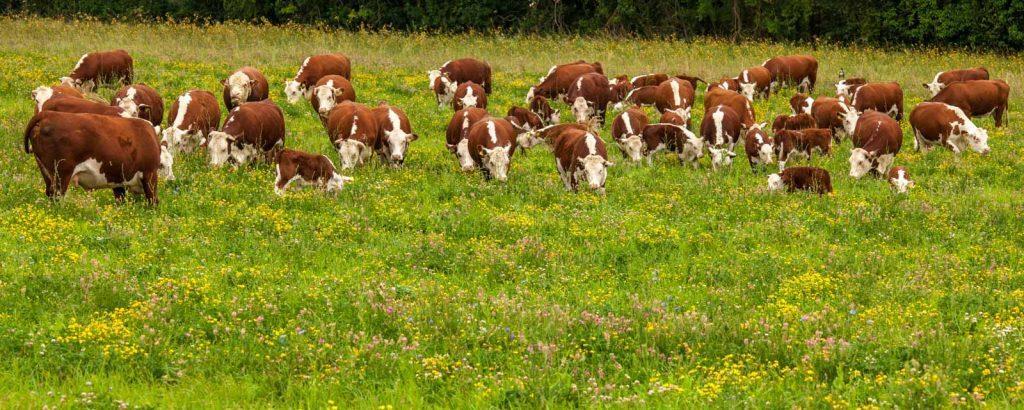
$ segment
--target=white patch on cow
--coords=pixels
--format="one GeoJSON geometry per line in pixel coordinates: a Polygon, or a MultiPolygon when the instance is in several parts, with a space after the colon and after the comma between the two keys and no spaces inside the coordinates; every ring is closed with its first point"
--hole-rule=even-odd
{"type": "Polygon", "coordinates": [[[474,90],[471,86],[466,88],[466,93],[461,99],[462,104],[464,108],[473,107],[477,107],[478,100],[478,96],[474,95],[474,90]]]}
{"type": "Polygon", "coordinates": [[[325,84],[315,87],[313,93],[317,100],[318,104],[318,112],[321,117],[326,117],[329,113],[337,104],[336,95],[336,90],[334,87],[334,80],[328,80],[325,84]]]}
{"type": "Polygon", "coordinates": [[[860,114],[857,110],[840,101],[840,111],[838,114],[843,123],[844,130],[846,134],[851,136],[855,134],[856,127],[860,114]]]}
{"type": "Polygon", "coordinates": [[[230,154],[231,149],[230,145],[234,139],[234,137],[224,132],[218,131],[211,131],[208,137],[207,148],[210,159],[210,164],[215,167],[219,167],[227,163],[231,155],[230,154]]]}
{"type": "Polygon", "coordinates": [[[173,166],[174,160],[171,151],[165,146],[161,145],[160,164],[158,175],[166,180],[175,180],[176,178],[173,172],[173,166]]]}
{"type": "Polygon", "coordinates": [[[642,75],[633,77],[630,79],[630,83],[635,83],[638,79],[654,74],[649,74],[645,75],[642,75]]]}
{"type": "Polygon", "coordinates": [[[914,187],[914,182],[908,179],[905,170],[901,169],[896,172],[897,174],[895,178],[890,178],[889,182],[898,193],[903,194],[908,192],[908,189],[914,187]]]}
{"type": "Polygon", "coordinates": [[[304,97],[309,98],[311,90],[309,88],[305,83],[298,82],[297,80],[302,74],[310,61],[311,57],[307,57],[302,63],[293,80],[286,82],[284,91],[289,103],[294,104],[304,97]]]}
{"type": "Polygon", "coordinates": [[[951,134],[947,141],[957,148],[955,151],[963,151],[965,144],[978,153],[984,155],[989,153],[990,149],[987,143],[988,137],[987,130],[976,126],[966,114],[958,107],[946,104],[946,108],[954,112],[960,121],[951,124],[951,134]],[[956,131],[955,135],[952,131],[956,131]]]}
{"type": "Polygon", "coordinates": [[[643,147],[644,143],[640,136],[636,135],[629,135],[616,141],[620,148],[628,159],[634,162],[640,162],[643,157],[643,147]]]}
{"type": "Polygon", "coordinates": [[[686,136],[686,140],[678,156],[681,162],[689,162],[695,169],[699,167],[699,159],[703,157],[705,144],[704,140],[698,137],[692,131],[680,126],[675,126],[682,130],[686,136]]]}
{"type": "Polygon", "coordinates": [[[475,169],[476,165],[470,153],[468,143],[469,145],[469,139],[461,139],[456,146],[456,155],[462,170],[465,171],[471,171],[475,169]]]}
{"type": "Polygon", "coordinates": [[[925,85],[931,93],[933,97],[939,93],[946,85],[940,82],[939,77],[945,72],[938,72],[935,76],[932,82],[925,85]]]}
{"type": "Polygon", "coordinates": [[[82,65],[83,64],[85,60],[89,55],[88,53],[84,54],[83,54],[77,62],[72,71],[73,72],[77,71],[82,65]]]}
{"type": "Polygon", "coordinates": [[[227,83],[229,93],[229,97],[232,103],[237,105],[248,100],[252,89],[251,79],[243,71],[236,71],[228,78],[227,83]]]}
{"type": "Polygon", "coordinates": [[[486,124],[487,129],[491,144],[498,144],[498,139],[496,133],[496,126],[494,121],[488,120],[486,124]]]}
{"type": "Polygon", "coordinates": [[[836,95],[841,97],[852,98],[852,96],[849,91],[852,85],[846,83],[846,80],[841,80],[835,85],[836,89],[836,95]]]}
{"type": "Polygon", "coordinates": [[[189,109],[192,98],[190,93],[187,92],[178,97],[178,109],[175,117],[169,127],[163,130],[162,142],[166,143],[173,153],[191,151],[192,146],[191,142],[185,138],[191,133],[190,127],[184,127],[185,116],[189,109]]]}
{"type": "Polygon", "coordinates": [[[814,98],[810,97],[807,97],[804,102],[804,105],[800,108],[802,108],[802,112],[811,115],[814,102],[814,98]]]}
{"type": "Polygon", "coordinates": [[[53,88],[45,86],[40,86],[32,91],[32,98],[36,103],[37,111],[41,111],[43,104],[53,97],[54,93],[53,88]]]}
{"type": "MultiPolygon", "coordinates": [[[[325,186],[325,191],[329,193],[337,192],[343,189],[344,185],[350,182],[354,181],[354,178],[346,176],[341,175],[334,171],[331,178],[327,182],[325,186]]],[[[333,168],[333,162],[332,165],[333,168]]]]}
{"type": "Polygon", "coordinates": [[[414,138],[413,134],[405,132],[401,127],[401,119],[395,110],[388,108],[388,119],[391,126],[391,130],[386,132],[386,139],[389,155],[386,159],[394,166],[400,166],[404,160],[407,148],[409,144],[414,138]]]}
{"type": "Polygon", "coordinates": [[[573,114],[575,118],[578,123],[583,123],[587,122],[594,113],[594,109],[590,105],[589,103],[584,97],[580,96],[575,99],[571,107],[573,114]]]}
{"type": "Polygon", "coordinates": [[[126,91],[125,96],[116,99],[116,105],[124,110],[121,114],[122,116],[133,117],[138,117],[139,113],[139,105],[136,100],[137,90],[134,86],[129,86],[126,91]]]}
{"type": "Polygon", "coordinates": [[[747,83],[743,82],[745,83],[740,83],[740,92],[743,96],[747,98],[748,101],[753,101],[754,96],[756,92],[756,83],[747,83]]]}
{"type": "Polygon", "coordinates": [[[755,136],[758,149],[757,156],[758,154],[758,160],[760,164],[773,164],[773,149],[772,144],[765,142],[761,134],[756,134],[755,136]]]}
{"type": "Polygon", "coordinates": [[[346,139],[338,142],[338,150],[342,169],[350,169],[364,162],[369,157],[370,153],[369,151],[363,143],[354,139],[346,139]]]}
{"type": "Polygon", "coordinates": [[[626,128],[626,132],[625,136],[635,135],[635,132],[633,128],[631,123],[631,119],[628,112],[624,112],[622,115],[622,119],[625,127],[626,128]]]}
{"type": "Polygon", "coordinates": [[[88,158],[88,159],[76,165],[72,173],[72,178],[77,179],[78,185],[87,190],[116,188],[127,187],[133,192],[142,193],[141,188],[142,172],[137,172],[129,178],[121,182],[111,182],[105,174],[101,172],[101,163],[94,158],[88,158]]]}
{"type": "Polygon", "coordinates": [[[483,148],[483,165],[490,173],[493,178],[503,182],[507,180],[510,161],[509,153],[510,151],[510,146],[499,146],[492,149],[483,148]]]}
{"type": "Polygon", "coordinates": [[[526,103],[529,104],[531,103],[535,96],[535,87],[531,86],[528,91],[528,92],[526,96],[526,103]]]}
{"type": "Polygon", "coordinates": [[[777,174],[772,174],[768,176],[767,180],[768,190],[771,191],[777,191],[783,189],[784,185],[782,180],[781,175],[777,174]]]}
{"type": "Polygon", "coordinates": [[[671,89],[673,94],[673,98],[674,106],[678,107],[682,105],[682,98],[680,94],[680,88],[678,80],[672,80],[670,83],[671,89]]]}
{"type": "Polygon", "coordinates": [[[854,178],[860,178],[867,174],[872,168],[872,160],[870,154],[865,150],[861,148],[855,148],[851,151],[851,155],[849,159],[850,168],[850,176],[854,178]]]}
{"type": "Polygon", "coordinates": [[[723,124],[724,118],[724,113],[719,106],[712,115],[712,117],[715,129],[714,146],[716,147],[720,147],[725,144],[724,135],[724,128],[723,124]]]}

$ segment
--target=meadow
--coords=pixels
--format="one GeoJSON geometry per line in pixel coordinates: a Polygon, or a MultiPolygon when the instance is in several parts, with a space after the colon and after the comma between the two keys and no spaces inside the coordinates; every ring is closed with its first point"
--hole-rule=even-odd
{"type": "MultiPolygon", "coordinates": [[[[300,27],[76,22],[0,17],[0,355],[0,407],[319,407],[358,408],[471,407],[838,407],[1018,407],[1024,405],[1024,172],[1021,110],[1024,57],[939,50],[893,50],[825,44],[803,45],[597,38],[339,32],[300,27]],[[835,195],[768,194],[764,175],[752,175],[742,153],[725,172],[686,168],[666,154],[649,167],[628,165],[613,151],[606,196],[566,192],[544,147],[514,157],[508,183],[485,182],[479,173],[461,173],[442,141],[452,110],[438,109],[427,87],[427,71],[454,57],[473,56],[489,61],[495,72],[490,112],[503,115],[551,65],[580,58],[601,61],[609,75],[665,71],[719,78],[778,54],[812,52],[821,62],[817,95],[833,93],[837,72],[903,83],[908,111],[927,96],[923,84],[939,70],[983,65],[1012,86],[1009,127],[995,129],[991,117],[975,121],[989,130],[991,154],[915,153],[907,120],[897,164],[909,167],[918,187],[897,196],[883,180],[848,178],[849,141],[810,163],[832,171],[835,195]],[[20,149],[24,126],[33,113],[29,92],[66,74],[84,51],[125,48],[135,57],[136,79],[159,90],[168,104],[186,88],[220,91],[220,80],[244,64],[262,69],[287,117],[287,146],[337,157],[308,103],[287,105],[281,90],[306,55],[340,51],[350,56],[359,101],[370,104],[385,100],[406,110],[418,135],[401,170],[371,165],[347,173],[356,179],[335,197],[311,189],[275,196],[272,165],[211,169],[203,153],[177,157],[174,181],[161,182],[156,209],[137,199],[118,205],[109,191],[87,192],[75,187],[59,204],[47,200],[35,161],[20,149]]],[[[761,121],[788,110],[788,90],[754,106],[761,121]]]]}

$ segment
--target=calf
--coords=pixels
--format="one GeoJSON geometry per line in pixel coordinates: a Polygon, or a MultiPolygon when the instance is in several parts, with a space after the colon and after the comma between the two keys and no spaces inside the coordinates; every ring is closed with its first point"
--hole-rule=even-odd
{"type": "Polygon", "coordinates": [[[118,50],[88,53],[83,55],[69,75],[60,79],[61,84],[75,88],[84,93],[93,92],[98,86],[117,84],[127,85],[133,83],[133,59],[126,50],[118,50]]]}
{"type": "Polygon", "coordinates": [[[656,90],[655,99],[655,105],[659,112],[674,111],[682,117],[689,119],[692,105],[693,106],[695,91],[688,81],[672,78],[660,84],[656,90]]]}
{"type": "Polygon", "coordinates": [[[614,118],[612,125],[612,135],[624,158],[634,162],[640,162],[644,153],[645,144],[643,139],[642,132],[649,122],[648,117],[644,111],[638,108],[630,108],[614,118]]]}
{"type": "Polygon", "coordinates": [[[799,114],[793,115],[787,115],[783,114],[776,117],[773,122],[772,128],[773,133],[777,133],[782,130],[799,130],[816,127],[816,122],[813,116],[803,113],[799,114]]]}
{"type": "Polygon", "coordinates": [[[581,59],[572,63],[554,66],[553,65],[549,71],[540,81],[537,85],[530,88],[527,94],[526,101],[528,102],[532,100],[534,96],[543,96],[547,98],[551,98],[562,99],[561,96],[567,93],[572,84],[579,76],[589,73],[594,73],[603,74],[603,70],[601,64],[597,62],[593,63],[587,63],[581,59]]]}
{"type": "Polygon", "coordinates": [[[996,127],[1001,127],[1003,123],[1003,115],[1008,107],[1009,85],[1001,80],[973,80],[950,84],[928,101],[935,102],[940,102],[955,106],[971,117],[990,115],[994,118],[996,127]]]}
{"type": "Polygon", "coordinates": [[[784,56],[774,57],[764,62],[762,66],[769,70],[772,80],[772,89],[779,85],[786,85],[790,84],[794,85],[808,93],[812,92],[815,86],[818,67],[818,62],[813,56],[807,55],[792,55],[784,56]]]}
{"type": "Polygon", "coordinates": [[[285,194],[290,184],[296,182],[302,185],[313,185],[328,192],[336,192],[341,190],[345,184],[354,180],[350,177],[338,174],[332,161],[326,155],[313,154],[285,148],[278,151],[275,159],[277,174],[274,185],[275,194],[281,195],[285,194]]]}
{"type": "Polygon", "coordinates": [[[313,88],[322,77],[329,75],[338,75],[351,80],[351,63],[348,57],[342,54],[325,54],[306,57],[293,80],[286,81],[284,90],[288,103],[295,104],[302,98],[309,99],[313,88]]]}
{"type": "Polygon", "coordinates": [[[468,139],[469,130],[472,125],[489,116],[487,110],[471,107],[455,112],[446,130],[446,146],[456,157],[463,171],[472,171],[475,166],[473,159],[469,152],[468,139]]]}
{"type": "Polygon", "coordinates": [[[406,157],[409,144],[418,139],[418,135],[412,132],[409,120],[405,112],[399,108],[391,106],[382,101],[377,107],[371,110],[378,125],[378,144],[376,148],[379,156],[386,163],[394,167],[401,167],[406,157]]]}
{"type": "Polygon", "coordinates": [[[487,95],[481,86],[473,82],[463,82],[458,87],[455,92],[452,102],[453,109],[457,111],[467,107],[487,108],[487,95]]]}
{"type": "Polygon", "coordinates": [[[668,123],[658,123],[645,126],[642,133],[643,143],[643,154],[647,159],[648,166],[653,163],[653,154],[663,149],[676,153],[681,163],[689,163],[695,168],[699,167],[699,159],[703,157],[704,141],[688,129],[679,125],[668,123]]]}
{"type": "Polygon", "coordinates": [[[870,171],[875,171],[880,175],[886,175],[902,145],[902,131],[898,122],[887,115],[873,110],[867,111],[862,114],[853,109],[843,106],[846,110],[840,113],[846,132],[850,137],[854,147],[849,162],[851,167],[850,176],[856,178],[861,178],[870,171]]]}
{"type": "Polygon", "coordinates": [[[755,95],[760,95],[766,99],[770,96],[772,76],[768,69],[762,66],[757,66],[743,70],[738,77],[739,92],[750,101],[753,101],[755,95]]]}
{"type": "Polygon", "coordinates": [[[728,106],[741,115],[741,121],[745,129],[753,126],[756,120],[754,111],[750,100],[737,92],[718,88],[712,88],[705,96],[704,103],[705,109],[722,105],[728,106]]]}
{"type": "Polygon", "coordinates": [[[607,168],[615,164],[607,160],[607,152],[604,142],[595,134],[587,131],[571,129],[563,133],[555,140],[554,151],[556,166],[566,189],[576,192],[579,184],[585,180],[589,188],[600,194],[604,194],[607,174],[607,168]]]}
{"type": "Polygon", "coordinates": [[[523,107],[513,106],[507,111],[506,118],[519,133],[516,141],[519,148],[528,149],[545,142],[537,136],[537,132],[544,126],[540,116],[523,107]]]}
{"type": "Polygon", "coordinates": [[[611,92],[608,80],[604,75],[596,73],[588,73],[578,77],[569,88],[566,95],[566,103],[571,105],[572,112],[577,122],[585,123],[596,117],[598,123],[603,126],[607,107],[611,99],[611,92]]]}
{"type": "Polygon", "coordinates": [[[866,79],[862,78],[850,78],[841,80],[835,85],[836,89],[836,96],[845,98],[848,100],[852,100],[857,90],[864,85],[868,83],[866,79]]]}
{"type": "Polygon", "coordinates": [[[867,83],[857,89],[852,100],[852,106],[859,111],[873,110],[887,114],[898,121],[902,119],[904,106],[903,105],[903,92],[899,84],[895,82],[889,82],[887,83],[867,83]]]}
{"type": "Polygon", "coordinates": [[[987,143],[988,135],[986,130],[976,126],[971,120],[960,108],[943,103],[931,102],[923,102],[915,107],[910,114],[910,123],[914,133],[914,148],[918,151],[924,150],[926,152],[936,145],[944,146],[950,148],[956,155],[966,150],[968,146],[973,150],[984,155],[990,151],[987,143]]]}
{"type": "Polygon", "coordinates": [[[796,93],[790,100],[790,105],[793,115],[801,113],[812,114],[812,111],[815,99],[804,93],[796,93]]]}
{"type": "Polygon", "coordinates": [[[268,153],[283,148],[285,140],[285,125],[283,112],[276,104],[268,99],[257,102],[249,102],[240,104],[229,113],[220,131],[210,131],[207,146],[209,152],[211,165],[217,167],[229,162],[237,166],[242,165],[259,156],[269,159],[274,157],[268,153]]]}
{"type": "Polygon", "coordinates": [[[157,141],[155,130],[149,122],[139,119],[100,115],[42,111],[31,119],[24,133],[24,148],[26,153],[33,153],[45,183],[46,195],[52,199],[63,197],[72,181],[87,190],[112,188],[115,198],[122,201],[127,190],[137,193],[143,193],[151,205],[158,204],[157,191],[158,173],[170,173],[170,155],[163,150],[157,141]]]}
{"type": "Polygon", "coordinates": [[[744,142],[745,151],[752,171],[757,172],[758,168],[773,163],[773,147],[775,143],[774,139],[763,131],[767,124],[755,124],[746,131],[744,142]]]}
{"type": "Polygon", "coordinates": [[[111,99],[111,105],[116,106],[121,108],[132,117],[136,117],[144,119],[150,122],[155,126],[160,126],[163,120],[164,106],[164,102],[157,91],[145,84],[140,83],[122,87],[111,99]]]}
{"type": "Polygon", "coordinates": [[[539,116],[545,125],[552,125],[560,123],[560,111],[552,109],[546,97],[541,96],[537,96],[529,101],[529,106],[531,111],[539,116]]]}
{"type": "Polygon", "coordinates": [[[163,130],[161,141],[169,147],[172,152],[190,152],[198,145],[204,144],[209,133],[218,127],[221,113],[218,102],[213,94],[207,91],[193,89],[182,94],[172,104],[168,113],[168,127],[163,130]]]}
{"type": "Polygon", "coordinates": [[[470,58],[463,58],[446,62],[439,69],[428,72],[428,81],[438,103],[439,107],[450,104],[456,90],[461,83],[468,82],[473,82],[482,86],[486,94],[490,94],[492,89],[492,73],[489,64],[481,60],[470,58]]]}
{"type": "Polygon", "coordinates": [[[797,131],[791,130],[781,130],[775,134],[775,149],[779,162],[779,166],[780,170],[785,169],[786,164],[792,156],[797,155],[810,160],[814,151],[817,150],[824,155],[830,155],[832,135],[827,129],[820,129],[810,128],[797,131]]]}
{"type": "Polygon", "coordinates": [[[732,159],[736,156],[734,150],[735,145],[741,136],[742,124],[740,115],[730,107],[721,105],[707,109],[701,125],[701,135],[707,144],[711,157],[713,170],[732,165],[732,159]]]}
{"type": "Polygon", "coordinates": [[[223,89],[223,99],[225,107],[229,111],[240,104],[246,102],[250,102],[261,101],[269,98],[269,85],[267,79],[261,72],[254,68],[246,66],[235,71],[226,79],[222,81],[223,89]]]}
{"type": "Polygon", "coordinates": [[[816,167],[792,167],[784,170],[777,174],[773,174],[768,177],[768,187],[769,191],[778,191],[784,188],[789,192],[794,192],[798,190],[808,191],[819,194],[819,196],[833,192],[829,172],[824,169],[816,167]]]}
{"type": "Polygon", "coordinates": [[[51,87],[47,86],[39,86],[31,92],[31,96],[35,104],[34,114],[42,110],[42,106],[49,100],[52,98],[70,97],[75,98],[84,98],[83,94],[76,88],[64,85],[56,85],[51,87]]]}
{"type": "Polygon", "coordinates": [[[356,94],[354,89],[349,80],[339,75],[327,75],[318,80],[313,89],[310,99],[311,105],[318,115],[322,122],[325,122],[331,110],[338,104],[344,101],[356,101],[356,94]]]}
{"type": "Polygon", "coordinates": [[[625,107],[632,105],[639,106],[654,106],[656,102],[657,86],[642,86],[644,87],[633,88],[624,98],[621,102],[617,103],[612,108],[616,110],[621,110],[625,107]]]}
{"type": "Polygon", "coordinates": [[[829,129],[833,136],[833,141],[838,144],[842,135],[845,135],[845,129],[839,113],[847,111],[848,107],[842,98],[835,98],[822,96],[815,99],[811,107],[811,113],[817,128],[822,128],[829,129]]]}
{"type": "Polygon", "coordinates": [[[493,178],[503,182],[507,180],[510,162],[515,150],[514,140],[515,136],[515,131],[513,127],[507,120],[498,118],[488,118],[478,122],[471,127],[468,134],[468,148],[475,165],[481,169],[486,180],[493,178]]]}
{"type": "Polygon", "coordinates": [[[349,169],[366,162],[379,144],[379,126],[372,112],[364,105],[348,101],[344,101],[336,106],[330,113],[327,120],[328,136],[334,148],[338,151],[342,164],[342,169],[349,169]]]}
{"type": "Polygon", "coordinates": [[[901,194],[907,193],[908,189],[913,188],[915,185],[914,181],[909,179],[909,172],[905,167],[899,166],[891,168],[888,174],[888,179],[892,188],[901,194]]]}
{"type": "Polygon", "coordinates": [[[933,98],[947,86],[955,82],[959,82],[975,80],[990,80],[989,71],[983,67],[956,70],[941,72],[937,73],[932,82],[923,84],[924,87],[930,91],[933,98]]]}
{"type": "Polygon", "coordinates": [[[86,113],[111,116],[117,116],[125,118],[134,118],[131,114],[120,107],[112,106],[86,99],[72,98],[52,98],[42,105],[41,111],[53,111],[71,113],[86,113]]]}

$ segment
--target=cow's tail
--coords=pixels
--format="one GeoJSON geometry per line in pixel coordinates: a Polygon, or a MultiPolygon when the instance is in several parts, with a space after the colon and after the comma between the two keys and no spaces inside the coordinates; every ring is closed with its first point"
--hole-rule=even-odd
{"type": "Polygon", "coordinates": [[[24,133],[23,149],[25,153],[32,153],[32,149],[30,139],[33,134],[35,129],[38,125],[39,121],[44,117],[43,112],[35,115],[29,122],[24,133]]]}

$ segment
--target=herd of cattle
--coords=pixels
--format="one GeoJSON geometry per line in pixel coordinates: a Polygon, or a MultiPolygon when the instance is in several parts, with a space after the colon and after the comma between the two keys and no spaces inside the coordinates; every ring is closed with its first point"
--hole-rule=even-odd
{"type": "MultiPolygon", "coordinates": [[[[709,84],[696,76],[656,74],[607,78],[600,63],[577,61],[552,67],[527,94],[525,107],[511,107],[504,118],[489,114],[487,99],[493,88],[491,67],[483,61],[467,58],[451,61],[428,73],[429,84],[440,107],[451,106],[455,111],[446,131],[446,145],[464,171],[481,170],[486,179],[506,180],[514,151],[544,145],[552,148],[557,169],[567,189],[575,191],[581,183],[603,194],[609,161],[605,142],[598,136],[609,110],[618,113],[611,123],[611,135],[625,161],[650,164],[658,151],[668,151],[696,168],[707,151],[712,170],[730,166],[740,143],[754,172],[777,161],[781,172],[767,176],[769,189],[808,190],[822,194],[832,190],[829,172],[815,167],[785,167],[792,157],[809,158],[814,153],[829,155],[845,136],[852,144],[849,174],[856,179],[871,173],[887,179],[899,193],[913,185],[906,168],[893,166],[902,145],[903,92],[899,84],[846,77],[836,84],[836,96],[811,97],[817,81],[818,62],[813,56],[780,56],[709,84]],[[758,121],[751,101],[767,97],[788,85],[799,88],[790,100],[792,115],[778,115],[770,125],[758,121]],[[698,132],[691,131],[692,110],[700,83],[704,83],[704,111],[698,132]],[[552,107],[552,101],[564,102],[576,122],[560,124],[560,112],[552,107]],[[644,108],[653,105],[661,117],[653,123],[644,108]]],[[[173,157],[202,148],[207,151],[211,165],[242,164],[262,157],[277,162],[276,192],[282,195],[291,183],[316,185],[329,191],[340,190],[351,178],[342,176],[328,157],[285,148],[285,120],[281,108],[271,100],[267,78],[253,67],[242,67],[223,79],[222,101],[229,113],[222,124],[220,104],[212,92],[196,89],[183,92],[171,105],[163,128],[164,102],[155,89],[134,81],[133,58],[124,50],[84,54],[69,75],[53,86],[41,86],[32,91],[36,112],[24,132],[24,149],[35,156],[50,198],[60,198],[73,182],[86,189],[112,189],[116,198],[122,199],[127,191],[144,194],[151,203],[157,204],[157,178],[173,179],[173,157]],[[108,103],[97,101],[92,92],[102,85],[122,86],[108,103]]],[[[293,80],[285,82],[284,92],[289,103],[309,100],[340,160],[342,170],[366,163],[375,153],[385,165],[401,167],[410,143],[418,139],[404,111],[381,101],[375,108],[357,103],[349,59],[340,53],[306,57],[293,80]]],[[[973,124],[971,117],[993,115],[997,127],[1002,126],[1010,89],[1005,81],[991,80],[985,68],[940,72],[925,86],[934,97],[916,106],[909,115],[916,150],[927,150],[939,144],[958,154],[968,149],[987,154],[987,131],[973,124]]]]}

